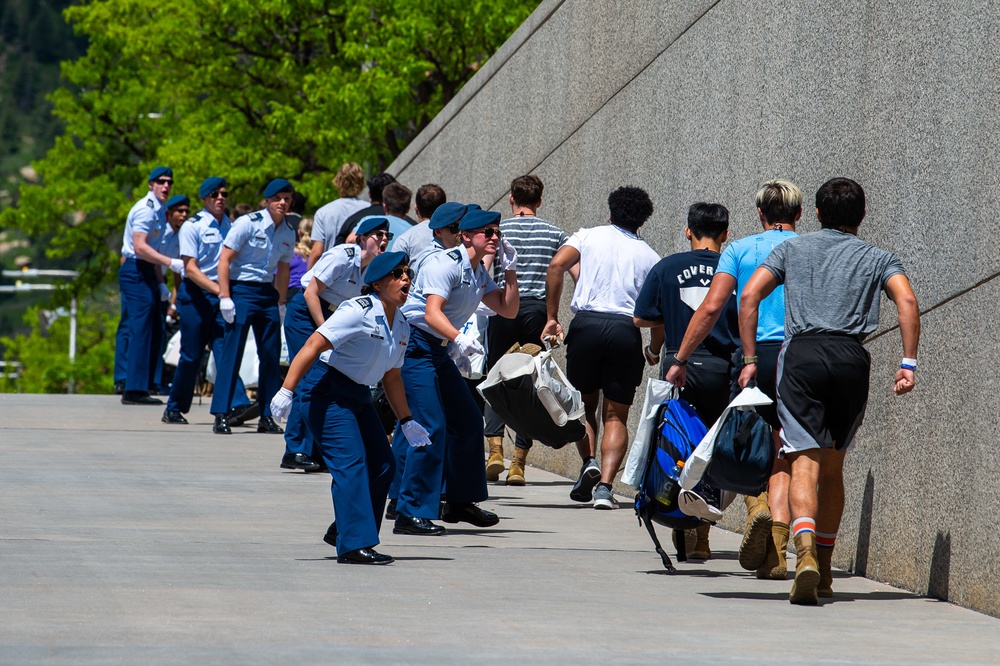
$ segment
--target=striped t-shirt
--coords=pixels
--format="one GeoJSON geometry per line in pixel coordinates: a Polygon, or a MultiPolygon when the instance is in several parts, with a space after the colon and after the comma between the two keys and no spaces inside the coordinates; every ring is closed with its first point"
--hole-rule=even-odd
{"type": "MultiPolygon", "coordinates": [[[[520,298],[546,299],[546,275],[551,260],[558,250],[568,239],[566,232],[551,223],[533,216],[516,216],[501,221],[500,226],[503,238],[511,244],[517,253],[517,265],[516,270],[520,298]]],[[[502,289],[504,285],[498,251],[498,257],[494,264],[495,281],[502,289]]]]}

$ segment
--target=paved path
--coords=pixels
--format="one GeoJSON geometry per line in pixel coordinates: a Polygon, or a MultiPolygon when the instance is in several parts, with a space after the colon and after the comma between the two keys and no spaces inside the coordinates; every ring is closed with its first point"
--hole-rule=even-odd
{"type": "Polygon", "coordinates": [[[1000,659],[1000,620],[842,573],[835,578],[836,597],[810,609],[787,604],[788,582],[758,581],[736,564],[737,534],[713,530],[714,560],[679,566],[681,574],[666,575],[630,508],[602,513],[568,500],[569,480],[531,468],[524,489],[493,485],[487,506],[501,514],[501,524],[495,529],[452,529],[440,538],[394,536],[384,525],[382,550],[398,558],[387,568],[338,565],[321,538],[331,517],[328,476],[278,470],[283,440],[241,427],[233,437],[212,436],[207,405],[193,409],[190,427],[163,426],[158,408],[122,407],[114,397],[0,395],[0,664],[281,664],[658,663],[766,664],[776,659],[786,663],[944,664],[995,663],[1000,659]]]}

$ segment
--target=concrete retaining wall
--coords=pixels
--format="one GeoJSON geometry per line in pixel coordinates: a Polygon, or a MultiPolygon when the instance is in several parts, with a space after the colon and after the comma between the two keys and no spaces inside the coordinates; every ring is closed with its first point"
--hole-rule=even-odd
{"type": "MultiPolygon", "coordinates": [[[[699,200],[723,202],[731,211],[734,238],[759,230],[752,199],[761,180],[787,177],[801,186],[807,199],[800,232],[818,229],[811,203],[816,188],[829,177],[844,175],[863,183],[868,195],[868,214],[861,236],[896,252],[906,265],[924,314],[918,390],[903,399],[891,395],[891,379],[902,352],[892,303],[883,304],[882,329],[867,343],[874,360],[870,412],[847,468],[847,504],[834,564],[895,584],[1000,616],[1000,537],[998,399],[993,379],[1000,355],[996,314],[1000,260],[994,244],[998,233],[998,86],[1000,5],[986,0],[964,0],[948,3],[791,0],[780,4],[758,0],[601,2],[582,0],[546,0],[465,88],[389,168],[407,186],[438,182],[453,200],[478,202],[507,214],[506,191],[513,176],[536,172],[547,184],[541,215],[570,231],[606,222],[608,192],[623,183],[649,190],[657,210],[642,232],[661,255],[685,249],[682,231],[688,205],[699,200]]],[[[528,462],[575,477],[580,464],[573,446],[556,452],[536,446],[528,462]]],[[[734,507],[725,524],[740,528],[742,507],[734,507]]]]}

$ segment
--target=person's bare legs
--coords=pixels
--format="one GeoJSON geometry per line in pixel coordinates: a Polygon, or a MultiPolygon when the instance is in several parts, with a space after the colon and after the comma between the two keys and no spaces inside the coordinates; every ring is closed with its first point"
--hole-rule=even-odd
{"type": "MultiPolygon", "coordinates": [[[[769,480],[768,489],[768,502],[773,521],[788,525],[790,521],[789,493],[790,475],[790,466],[787,458],[780,458],[776,457],[769,480]]],[[[772,435],[777,452],[781,449],[780,431],[773,431],[772,435]]]]}
{"type": "Polygon", "coordinates": [[[600,394],[598,390],[592,393],[583,394],[582,399],[585,410],[585,423],[586,433],[585,437],[576,443],[580,457],[583,461],[589,457],[595,457],[596,453],[596,440],[598,429],[597,414],[597,410],[600,400],[600,394]]]}
{"type": "Polygon", "coordinates": [[[606,484],[611,485],[621,466],[627,447],[628,433],[627,424],[630,405],[615,402],[605,397],[603,401],[602,412],[603,431],[601,441],[601,482],[606,484]]]}
{"type": "Polygon", "coordinates": [[[792,522],[791,527],[797,555],[795,578],[789,599],[792,604],[813,605],[817,603],[817,590],[820,580],[820,576],[816,545],[816,521],[819,505],[817,490],[821,466],[820,462],[823,452],[819,449],[810,449],[789,454],[791,473],[789,494],[792,522]]]}
{"type": "MultiPolygon", "coordinates": [[[[787,576],[787,544],[789,540],[790,509],[788,500],[790,477],[788,459],[775,457],[768,485],[768,507],[772,518],[771,525],[765,546],[766,550],[763,561],[756,571],[757,578],[764,579],[784,580],[787,576]]],[[[776,452],[781,450],[780,431],[774,429],[772,436],[776,452]]],[[[748,532],[750,527],[748,515],[748,532]]]]}
{"type": "Polygon", "coordinates": [[[818,486],[819,505],[816,522],[817,559],[819,564],[820,580],[817,591],[819,597],[832,597],[832,556],[845,502],[845,496],[843,478],[843,466],[846,450],[822,449],[818,486]]]}

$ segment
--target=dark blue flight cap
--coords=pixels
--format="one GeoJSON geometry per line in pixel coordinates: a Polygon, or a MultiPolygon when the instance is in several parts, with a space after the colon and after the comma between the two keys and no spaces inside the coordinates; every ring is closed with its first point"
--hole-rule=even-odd
{"type": "Polygon", "coordinates": [[[429,228],[433,230],[444,228],[459,222],[466,213],[468,209],[466,205],[456,202],[446,202],[438,207],[431,216],[429,223],[429,228]]]}
{"type": "Polygon", "coordinates": [[[190,205],[190,200],[188,196],[184,195],[174,195],[166,202],[165,207],[168,209],[181,204],[190,205]]]}
{"type": "Polygon", "coordinates": [[[459,226],[459,230],[466,231],[473,230],[482,228],[492,224],[499,224],[502,215],[498,212],[481,210],[471,210],[464,216],[459,226]]]}
{"type": "Polygon", "coordinates": [[[278,178],[271,181],[264,190],[263,194],[264,198],[270,198],[281,192],[293,192],[294,190],[293,185],[287,180],[282,178],[278,178]]]}
{"type": "Polygon", "coordinates": [[[205,179],[199,189],[199,198],[205,198],[219,188],[227,186],[227,181],[222,177],[214,176],[205,179]]]}
{"type": "Polygon", "coordinates": [[[365,273],[364,280],[365,284],[372,284],[385,277],[390,274],[392,270],[401,265],[409,264],[409,256],[404,252],[386,252],[379,255],[370,262],[365,273]]]}
{"type": "Polygon", "coordinates": [[[152,181],[163,176],[173,177],[173,172],[171,168],[164,166],[160,166],[153,169],[150,173],[147,182],[152,181]]]}
{"type": "Polygon", "coordinates": [[[389,226],[389,222],[386,217],[372,216],[362,220],[357,230],[356,234],[358,236],[369,233],[377,229],[382,228],[388,230],[389,226]]]}

